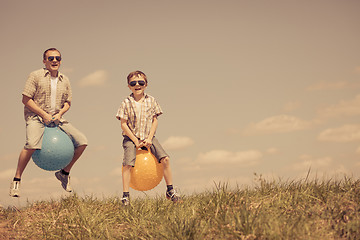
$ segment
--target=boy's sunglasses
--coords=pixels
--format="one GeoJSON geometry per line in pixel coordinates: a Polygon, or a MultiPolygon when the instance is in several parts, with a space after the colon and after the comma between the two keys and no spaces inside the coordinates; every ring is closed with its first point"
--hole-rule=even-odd
{"type": "Polygon", "coordinates": [[[128,84],[133,87],[138,83],[140,86],[145,86],[146,82],[142,80],[138,81],[132,81],[128,84]]]}
{"type": "Polygon", "coordinates": [[[49,56],[48,59],[49,61],[53,61],[55,58],[57,61],[61,61],[61,56],[49,56]]]}

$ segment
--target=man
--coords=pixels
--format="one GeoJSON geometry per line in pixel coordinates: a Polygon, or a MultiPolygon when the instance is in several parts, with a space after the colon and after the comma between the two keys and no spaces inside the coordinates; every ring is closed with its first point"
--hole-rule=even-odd
{"type": "Polygon", "coordinates": [[[20,197],[19,187],[22,174],[28,163],[32,155],[36,149],[41,149],[42,141],[45,125],[54,124],[59,126],[62,130],[68,134],[72,141],[75,149],[73,158],[69,164],[63,169],[55,173],[56,178],[60,181],[62,186],[66,191],[71,192],[70,179],[69,173],[72,167],[82,154],[87,146],[87,138],[78,130],[62,117],[69,109],[71,105],[72,93],[69,79],[63,74],[59,72],[62,58],[60,52],[55,48],[50,48],[45,51],[43,55],[43,61],[45,68],[32,72],[27,79],[22,96],[22,102],[24,105],[24,115],[26,123],[26,143],[19,156],[16,173],[10,188],[10,196],[15,197],[20,197]]]}

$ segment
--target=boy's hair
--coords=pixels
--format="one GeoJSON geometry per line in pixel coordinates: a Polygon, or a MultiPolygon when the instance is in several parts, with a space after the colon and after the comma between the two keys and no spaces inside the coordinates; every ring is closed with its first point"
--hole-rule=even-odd
{"type": "Polygon", "coordinates": [[[142,76],[144,79],[146,83],[148,83],[146,75],[142,71],[136,70],[138,71],[134,71],[130,73],[129,74],[127,77],[128,84],[130,81],[130,79],[134,77],[135,76],[142,76]]]}
{"type": "Polygon", "coordinates": [[[43,54],[43,59],[46,60],[46,53],[49,51],[58,51],[61,57],[61,54],[59,50],[55,48],[50,48],[46,50],[45,50],[43,54]]]}

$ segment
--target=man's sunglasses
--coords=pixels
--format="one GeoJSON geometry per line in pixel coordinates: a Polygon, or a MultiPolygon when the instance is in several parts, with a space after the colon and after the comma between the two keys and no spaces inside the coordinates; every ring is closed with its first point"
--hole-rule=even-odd
{"type": "Polygon", "coordinates": [[[128,84],[133,87],[137,85],[135,84],[139,84],[141,86],[145,86],[146,82],[142,80],[138,81],[132,81],[128,84]]]}
{"type": "Polygon", "coordinates": [[[49,56],[48,59],[49,61],[53,61],[55,58],[57,61],[61,61],[61,56],[49,56]]]}

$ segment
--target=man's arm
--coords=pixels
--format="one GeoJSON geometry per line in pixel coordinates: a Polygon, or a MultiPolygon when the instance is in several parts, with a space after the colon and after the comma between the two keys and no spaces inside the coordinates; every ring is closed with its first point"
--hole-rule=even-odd
{"type": "Polygon", "coordinates": [[[38,115],[42,118],[44,123],[46,124],[50,124],[52,121],[52,117],[51,115],[47,113],[39,107],[36,104],[33,100],[33,99],[27,96],[23,95],[22,102],[24,105],[34,113],[38,115]]]}
{"type": "Polygon", "coordinates": [[[69,102],[65,102],[63,107],[57,114],[53,115],[52,120],[56,125],[58,125],[62,116],[70,109],[71,103],[69,102]]]}

